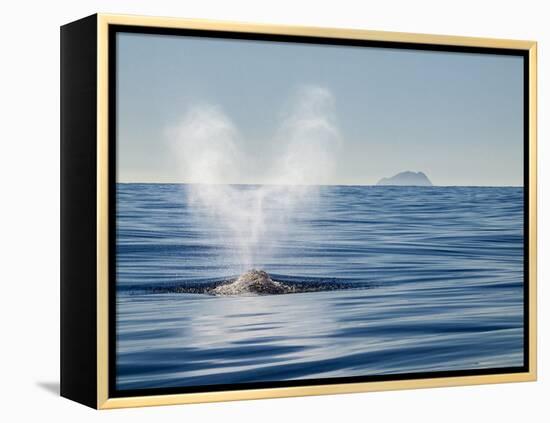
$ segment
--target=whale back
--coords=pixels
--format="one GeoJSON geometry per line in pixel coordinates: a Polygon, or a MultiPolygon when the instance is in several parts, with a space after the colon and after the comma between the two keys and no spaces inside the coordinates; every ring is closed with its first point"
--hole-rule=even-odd
{"type": "Polygon", "coordinates": [[[217,295],[235,295],[252,294],[267,295],[287,293],[291,287],[287,286],[281,282],[273,281],[266,271],[251,269],[240,276],[233,282],[226,284],[220,285],[211,290],[210,294],[217,295]]]}

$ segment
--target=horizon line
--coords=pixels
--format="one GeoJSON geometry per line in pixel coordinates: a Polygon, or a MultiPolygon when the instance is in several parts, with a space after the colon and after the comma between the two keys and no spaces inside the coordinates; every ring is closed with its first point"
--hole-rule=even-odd
{"type": "Polygon", "coordinates": [[[208,183],[186,182],[171,182],[149,181],[115,181],[116,184],[143,184],[172,185],[210,185],[215,186],[219,185],[248,186],[317,186],[321,187],[328,186],[335,186],[354,187],[369,186],[392,187],[421,187],[425,188],[436,187],[469,187],[504,188],[508,187],[513,188],[525,188],[525,185],[439,185],[435,184],[427,185],[405,185],[359,184],[348,183],[338,184],[284,184],[262,183],[208,183]]]}

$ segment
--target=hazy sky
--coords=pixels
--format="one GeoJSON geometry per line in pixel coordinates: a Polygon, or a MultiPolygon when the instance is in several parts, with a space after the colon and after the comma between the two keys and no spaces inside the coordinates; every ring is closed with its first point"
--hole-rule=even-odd
{"type": "Polygon", "coordinates": [[[256,164],[227,183],[261,183],[263,163],[267,164],[274,153],[274,141],[290,99],[304,86],[320,87],[330,93],[334,101],[334,120],[340,134],[341,144],[333,153],[335,169],[328,184],[375,184],[379,179],[407,170],[425,172],[435,185],[523,185],[523,63],[521,57],[355,47],[350,47],[134,34],[118,34],[117,45],[118,59],[118,109],[117,180],[124,182],[182,182],[181,161],[170,145],[170,129],[176,127],[189,109],[198,104],[214,105],[237,129],[240,146],[254,159],[256,164]]]}

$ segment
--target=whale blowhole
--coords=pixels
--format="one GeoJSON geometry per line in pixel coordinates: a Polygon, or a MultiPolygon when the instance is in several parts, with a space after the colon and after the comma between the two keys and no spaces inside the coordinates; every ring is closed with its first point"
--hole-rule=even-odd
{"type": "Polygon", "coordinates": [[[273,280],[268,273],[262,270],[252,269],[242,274],[235,280],[231,282],[217,286],[209,291],[208,293],[212,295],[241,295],[245,294],[268,295],[281,294],[288,293],[292,288],[285,284],[273,280]]]}

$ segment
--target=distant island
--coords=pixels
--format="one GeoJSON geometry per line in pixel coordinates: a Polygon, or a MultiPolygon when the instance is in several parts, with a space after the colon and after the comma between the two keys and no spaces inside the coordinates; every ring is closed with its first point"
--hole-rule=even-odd
{"type": "Polygon", "coordinates": [[[378,181],[377,185],[409,186],[432,186],[433,184],[426,175],[422,172],[405,171],[388,178],[383,178],[378,181]]]}

